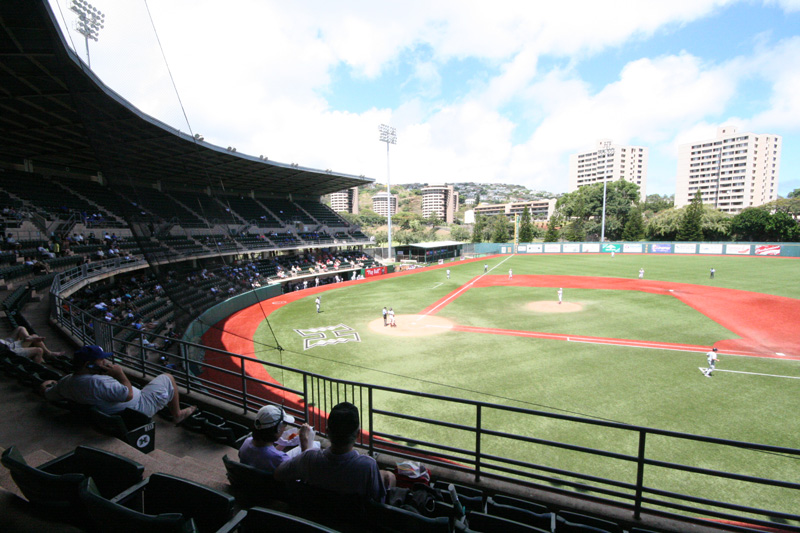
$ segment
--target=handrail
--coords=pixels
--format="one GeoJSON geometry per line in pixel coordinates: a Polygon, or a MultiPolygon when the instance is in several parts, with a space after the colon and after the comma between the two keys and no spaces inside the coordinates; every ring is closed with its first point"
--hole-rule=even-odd
{"type": "MultiPolygon", "coordinates": [[[[674,459],[667,454],[687,442],[715,445],[714,456],[727,447],[758,455],[759,460],[790,461],[800,460],[800,449],[739,441],[581,417],[332,378],[190,342],[172,340],[179,345],[183,368],[172,371],[178,382],[190,392],[197,391],[249,414],[278,397],[289,399],[286,409],[324,433],[325,412],[343,399],[355,403],[361,411],[363,431],[357,444],[372,453],[382,452],[443,467],[469,474],[479,483],[484,477],[574,496],[577,490],[583,498],[628,509],[635,521],[643,512],[700,523],[710,518],[741,523],[727,527],[733,530],[752,531],[751,527],[780,526],[783,530],[800,532],[800,516],[793,510],[763,509],[724,500],[725,491],[696,494],[679,493],[657,476],[660,471],[668,471],[671,476],[700,476],[717,484],[726,480],[751,487],[753,491],[769,490],[772,495],[789,491],[786,501],[800,501],[800,482],[762,477],[741,471],[727,471],[709,464],[705,455],[692,464],[677,452],[674,459]],[[618,432],[618,449],[599,449],[595,443],[560,441],[543,434],[525,434],[546,421],[589,426],[597,433],[604,431],[618,432]],[[568,469],[558,464],[547,464],[548,453],[603,458],[599,472],[583,471],[577,458],[568,469]],[[276,384],[249,375],[247,367],[262,366],[272,375],[285,375],[284,384],[276,384]],[[517,433],[502,430],[503,421],[514,419],[517,433]],[[426,413],[436,413],[437,418],[413,412],[416,405],[426,413]],[[409,407],[400,413],[393,406],[399,404],[409,407]],[[457,419],[445,419],[452,412],[459,412],[457,419]],[[232,365],[213,364],[218,360],[229,361],[232,365]],[[193,353],[202,353],[205,357],[189,357],[193,353]],[[432,436],[427,441],[419,436],[428,434],[432,436]]],[[[66,287],[106,269],[121,267],[116,259],[92,270],[82,267],[58,274],[53,286],[53,318],[60,327],[85,343],[99,344],[115,353],[119,363],[146,376],[164,371],[156,362],[164,352],[143,346],[144,335],[163,340],[167,338],[92,319],[90,314],[71,305],[59,295],[66,287]]]]}

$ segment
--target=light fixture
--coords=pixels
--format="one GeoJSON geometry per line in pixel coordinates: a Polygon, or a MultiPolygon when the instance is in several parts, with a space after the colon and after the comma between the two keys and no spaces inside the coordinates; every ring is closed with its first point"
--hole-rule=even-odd
{"type": "Polygon", "coordinates": [[[74,29],[85,37],[87,60],[87,64],[91,69],[91,63],[89,51],[89,38],[98,42],[99,31],[104,28],[104,21],[105,15],[100,11],[84,0],[71,0],[70,9],[78,15],[78,19],[75,23],[74,29]]]}
{"type": "Polygon", "coordinates": [[[387,154],[387,235],[388,245],[387,256],[391,261],[392,255],[392,247],[391,204],[389,154],[389,145],[397,142],[396,128],[382,123],[379,127],[379,142],[386,142],[387,154]]]}

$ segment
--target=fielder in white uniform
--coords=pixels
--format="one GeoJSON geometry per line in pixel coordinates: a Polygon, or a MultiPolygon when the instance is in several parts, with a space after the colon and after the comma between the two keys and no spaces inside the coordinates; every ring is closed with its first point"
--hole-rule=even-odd
{"type": "Polygon", "coordinates": [[[317,298],[315,300],[316,309],[317,313],[321,313],[320,312],[321,301],[319,296],[317,296],[317,298]]]}
{"type": "Polygon", "coordinates": [[[707,352],[706,356],[707,356],[708,367],[704,374],[705,376],[710,378],[712,373],[715,368],[715,363],[719,361],[717,355],[718,349],[713,347],[712,351],[707,352]]]}
{"type": "Polygon", "coordinates": [[[644,273],[644,269],[642,268],[640,268],[638,277],[640,278],[638,279],[643,279],[644,273]]]}
{"type": "Polygon", "coordinates": [[[450,279],[450,271],[448,268],[446,271],[446,275],[447,279],[450,279]]]}
{"type": "Polygon", "coordinates": [[[561,304],[562,302],[563,292],[563,288],[559,288],[557,292],[558,298],[558,303],[561,304]]]}
{"type": "Polygon", "coordinates": [[[513,274],[512,269],[509,269],[509,279],[512,279],[513,278],[513,274]]]}

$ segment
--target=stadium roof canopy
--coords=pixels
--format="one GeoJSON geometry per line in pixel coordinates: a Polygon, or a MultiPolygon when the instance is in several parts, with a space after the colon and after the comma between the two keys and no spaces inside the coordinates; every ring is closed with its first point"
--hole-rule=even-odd
{"type": "Polygon", "coordinates": [[[112,184],[116,178],[143,183],[160,182],[166,188],[187,187],[200,189],[210,184],[223,183],[226,189],[241,191],[255,190],[281,194],[321,195],[372,182],[369,178],[317,170],[263,160],[258,157],[243,155],[195,139],[143,113],[103,84],[67,45],[47,0],[1,0],[0,5],[0,162],[22,166],[28,161],[36,172],[48,169],[91,175],[101,172],[112,184]]]}

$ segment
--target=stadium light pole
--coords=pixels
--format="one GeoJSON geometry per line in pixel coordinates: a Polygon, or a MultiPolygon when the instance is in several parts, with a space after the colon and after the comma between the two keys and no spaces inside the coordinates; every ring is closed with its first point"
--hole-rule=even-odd
{"type": "MultiPolygon", "coordinates": [[[[603,180],[603,197],[602,210],[601,233],[600,243],[605,242],[605,227],[606,211],[607,177],[604,171],[603,180]]],[[[598,150],[598,155],[602,155],[605,163],[609,157],[613,157],[615,151],[613,147],[611,147],[611,141],[606,141],[602,143],[602,148],[598,150]]]]}
{"type": "Polygon", "coordinates": [[[387,221],[388,229],[387,233],[388,241],[388,252],[387,254],[390,259],[392,258],[392,237],[391,214],[391,201],[390,178],[389,151],[389,145],[397,142],[396,128],[390,126],[382,123],[379,127],[379,142],[386,142],[387,156],[387,221]]]}
{"type": "Polygon", "coordinates": [[[78,15],[78,19],[75,24],[75,30],[84,36],[86,48],[88,66],[91,70],[91,63],[89,51],[89,40],[98,41],[99,32],[104,26],[104,14],[85,0],[71,0],[70,9],[78,15]]]}

